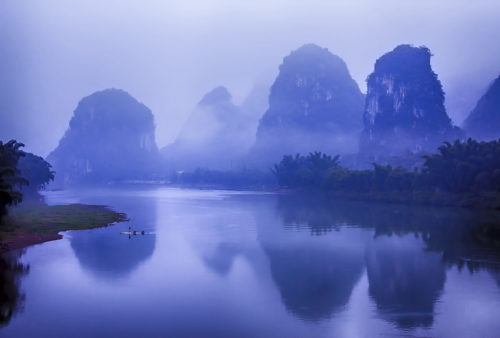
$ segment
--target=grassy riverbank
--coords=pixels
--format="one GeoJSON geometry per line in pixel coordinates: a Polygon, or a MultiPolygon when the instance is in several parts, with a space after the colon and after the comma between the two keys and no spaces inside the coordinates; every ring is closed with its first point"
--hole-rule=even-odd
{"type": "Polygon", "coordinates": [[[125,221],[127,219],[125,214],[116,212],[104,206],[76,204],[50,206],[42,204],[22,204],[14,208],[11,208],[0,224],[0,253],[11,250],[25,247],[31,245],[48,241],[62,238],[59,232],[63,231],[89,229],[107,226],[113,223],[125,221]]]}

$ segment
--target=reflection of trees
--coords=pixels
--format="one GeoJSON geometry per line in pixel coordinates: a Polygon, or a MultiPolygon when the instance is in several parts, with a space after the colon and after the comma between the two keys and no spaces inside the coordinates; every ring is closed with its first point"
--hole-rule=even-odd
{"type": "MultiPolygon", "coordinates": [[[[349,227],[373,228],[375,236],[366,253],[366,261],[369,283],[369,292],[383,318],[396,323],[400,327],[428,326],[432,324],[434,305],[444,286],[447,265],[462,268],[466,267],[471,273],[483,269],[488,271],[494,276],[498,276],[498,266],[494,263],[500,261],[500,238],[499,215],[495,212],[411,206],[394,204],[381,204],[351,201],[311,199],[298,196],[280,196],[278,206],[285,229],[296,230],[304,227],[310,229],[311,234],[324,234],[337,229],[333,239],[349,231],[349,227]]],[[[330,256],[327,251],[315,254],[305,248],[300,251],[288,251],[284,244],[279,251],[266,250],[270,257],[274,278],[280,289],[287,306],[300,310],[308,300],[314,304],[315,290],[327,298],[329,287],[340,289],[336,283],[342,285],[349,274],[330,274],[336,263],[329,262],[330,257],[341,261],[343,267],[353,264],[342,251],[330,256]]]]}
{"type": "Polygon", "coordinates": [[[329,207],[328,202],[324,199],[319,198],[309,199],[298,196],[291,197],[283,196],[278,200],[278,208],[283,219],[285,227],[290,228],[298,228],[306,226],[310,229],[312,234],[324,234],[334,229],[338,229],[342,222],[333,211],[335,211],[329,207]]]}
{"type": "MultiPolygon", "coordinates": [[[[119,233],[124,230],[124,224],[100,229],[96,229],[89,231],[77,231],[72,233],[70,241],[73,250],[81,265],[95,274],[101,277],[108,278],[114,278],[126,276],[143,261],[152,255],[154,251],[156,239],[155,235],[139,235],[128,237],[119,233]]],[[[156,205],[154,200],[141,198],[118,198],[114,197],[113,206],[119,210],[127,210],[127,216],[131,219],[134,230],[142,230],[151,231],[156,221],[156,205]]]]}
{"type": "Polygon", "coordinates": [[[495,268],[490,271],[490,273],[492,277],[496,282],[499,287],[500,287],[500,267],[496,266],[495,268]]]}
{"type": "Polygon", "coordinates": [[[7,325],[14,314],[22,308],[25,296],[20,291],[20,280],[22,276],[28,273],[29,267],[19,263],[19,259],[23,252],[18,250],[15,254],[11,252],[6,254],[0,255],[0,327],[7,325]]]}
{"type": "Polygon", "coordinates": [[[445,268],[438,254],[431,253],[422,251],[420,242],[410,237],[394,240],[387,238],[376,240],[367,251],[366,260],[369,283],[369,294],[375,300],[378,309],[384,318],[394,322],[400,327],[407,328],[419,326],[431,326],[433,322],[434,310],[434,305],[443,288],[445,280],[445,268]]]}
{"type": "Polygon", "coordinates": [[[399,204],[387,204],[337,200],[329,201],[322,199],[310,199],[294,196],[282,196],[279,201],[279,208],[286,226],[294,226],[305,225],[315,234],[327,232],[345,226],[351,225],[359,227],[374,228],[376,237],[383,236],[414,234],[423,239],[428,250],[441,253],[444,261],[451,265],[466,266],[471,272],[483,267],[489,269],[487,262],[500,261],[500,213],[493,211],[477,211],[465,209],[439,207],[411,206],[399,204]]]}

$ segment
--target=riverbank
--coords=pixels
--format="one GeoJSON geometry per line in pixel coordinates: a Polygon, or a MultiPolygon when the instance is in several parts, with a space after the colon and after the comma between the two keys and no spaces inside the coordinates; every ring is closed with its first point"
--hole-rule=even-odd
{"type": "Polygon", "coordinates": [[[108,226],[114,223],[126,221],[127,219],[126,215],[112,210],[105,206],[77,204],[48,206],[37,202],[37,204],[22,204],[16,207],[10,209],[8,214],[2,220],[0,227],[0,253],[62,238],[59,232],[71,230],[82,230],[108,226]]]}

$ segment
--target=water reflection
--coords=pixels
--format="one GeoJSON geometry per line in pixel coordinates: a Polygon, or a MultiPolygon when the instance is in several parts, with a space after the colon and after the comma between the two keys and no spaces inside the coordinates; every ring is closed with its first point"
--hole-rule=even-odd
{"type": "Polygon", "coordinates": [[[433,324],[434,310],[434,305],[442,291],[445,281],[445,267],[439,254],[425,251],[420,240],[412,236],[405,236],[401,238],[379,237],[369,246],[366,256],[367,271],[369,283],[369,294],[376,303],[379,312],[383,318],[395,323],[399,328],[411,328],[419,326],[429,327],[433,324]]]}
{"type": "Polygon", "coordinates": [[[154,232],[156,224],[156,201],[151,198],[132,198],[135,196],[104,196],[87,202],[92,203],[112,205],[115,210],[125,210],[131,221],[110,227],[85,231],[75,231],[70,234],[70,244],[78,260],[83,268],[90,271],[96,276],[100,278],[110,279],[126,277],[132,271],[152,255],[155,249],[156,238],[155,234],[128,236],[119,233],[123,231],[127,231],[129,224],[133,230],[154,232]]]}
{"type": "Polygon", "coordinates": [[[29,272],[29,266],[26,266],[19,262],[19,258],[23,255],[23,251],[17,250],[19,251],[10,252],[0,255],[0,327],[5,326],[8,324],[15,313],[21,310],[24,302],[25,296],[20,290],[20,284],[21,278],[29,272]]]}
{"type": "MultiPolygon", "coordinates": [[[[292,232],[308,229],[309,237],[326,236],[333,231],[332,244],[362,227],[371,231],[370,240],[365,243],[365,254],[362,260],[350,250],[337,246],[332,249],[321,246],[321,242],[302,238],[300,246],[286,240],[287,236],[282,233],[271,234],[276,242],[280,238],[280,245],[272,247],[264,242],[263,247],[269,256],[273,277],[282,295],[284,304],[300,317],[308,319],[318,319],[330,316],[336,308],[345,305],[363,267],[366,267],[369,285],[369,296],[375,302],[379,316],[401,328],[431,327],[434,319],[434,308],[444,287],[447,267],[456,266],[461,270],[465,265],[471,273],[485,269],[497,278],[500,258],[498,246],[492,239],[493,224],[498,221],[498,214],[493,212],[473,212],[469,210],[407,206],[305,198],[296,196],[281,196],[277,202],[283,229],[292,232]]],[[[355,243],[363,243],[363,237],[352,238],[355,243]]]]}
{"type": "Polygon", "coordinates": [[[355,252],[351,253],[329,247],[316,247],[310,246],[285,248],[263,246],[269,258],[272,276],[278,287],[285,306],[293,313],[303,319],[315,321],[329,318],[337,311],[342,310],[349,300],[353,288],[361,275],[363,263],[361,254],[355,252]]]}
{"type": "Polygon", "coordinates": [[[305,204],[295,199],[286,199],[282,198],[278,202],[279,215],[273,217],[272,212],[265,214],[260,210],[256,215],[258,222],[258,239],[269,260],[272,277],[279,290],[283,303],[290,312],[302,319],[309,321],[317,321],[327,319],[337,312],[342,310],[348,302],[353,289],[362,274],[364,262],[364,239],[369,234],[358,231],[346,232],[339,232],[329,235],[330,230],[339,228],[337,223],[327,208],[309,208],[314,204],[305,204]]]}
{"type": "MultiPolygon", "coordinates": [[[[2,286],[14,291],[2,299],[3,318],[9,317],[24,304],[24,310],[0,330],[1,336],[257,336],[293,337],[362,336],[475,336],[493,336],[500,328],[498,323],[500,292],[498,288],[500,256],[491,235],[496,217],[456,209],[426,208],[341,201],[332,201],[266,194],[235,194],[230,192],[163,189],[126,190],[113,188],[96,192],[61,192],[59,200],[51,199],[51,203],[82,203],[105,204],[129,214],[133,228],[157,232],[157,236],[137,236],[130,239],[118,233],[128,228],[127,222],[107,228],[66,234],[65,239],[29,248],[22,262],[29,262],[31,269],[19,289],[19,279],[1,277],[2,286]],[[24,303],[21,289],[26,291],[27,299],[24,303]]],[[[3,266],[21,277],[25,271],[14,263],[3,266]]]]}
{"type": "Polygon", "coordinates": [[[204,256],[203,259],[204,264],[211,270],[223,277],[227,275],[230,272],[234,259],[240,251],[238,246],[231,243],[227,243],[223,242],[218,244],[213,252],[204,256]]]}

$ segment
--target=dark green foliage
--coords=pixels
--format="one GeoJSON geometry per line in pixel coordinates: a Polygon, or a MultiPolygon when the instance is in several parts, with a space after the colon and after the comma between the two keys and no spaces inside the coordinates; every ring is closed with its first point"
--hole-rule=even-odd
{"type": "Polygon", "coordinates": [[[41,157],[30,153],[26,153],[26,155],[20,158],[17,166],[20,172],[21,176],[29,181],[29,185],[25,187],[24,192],[32,193],[36,194],[40,190],[44,189],[47,184],[54,179],[55,172],[51,170],[51,165],[41,157]]]}
{"type": "Polygon", "coordinates": [[[424,156],[425,160],[423,173],[427,182],[430,186],[436,186],[446,191],[453,192],[484,191],[498,191],[500,187],[500,141],[481,142],[469,139],[465,142],[455,141],[453,144],[448,142],[438,148],[439,153],[428,156],[424,156]]]}
{"type": "Polygon", "coordinates": [[[322,185],[327,175],[327,173],[339,167],[339,156],[332,157],[320,152],[309,153],[309,156],[302,156],[298,154],[294,157],[291,155],[284,156],[281,162],[274,166],[273,172],[278,179],[279,185],[286,186],[292,188],[307,187],[316,188],[322,185]]]}
{"type": "Polygon", "coordinates": [[[361,170],[351,170],[343,168],[339,168],[335,170],[330,171],[327,177],[323,188],[327,190],[340,191],[368,192],[373,191],[379,192],[394,191],[411,191],[418,177],[418,173],[409,171],[402,167],[398,167],[394,168],[390,165],[380,165],[373,162],[373,169],[361,170]]]}
{"type": "Polygon", "coordinates": [[[28,184],[28,181],[20,175],[20,172],[17,167],[19,159],[26,154],[19,149],[25,145],[14,140],[11,140],[5,144],[0,141],[0,216],[6,213],[6,206],[16,204],[22,201],[22,194],[15,189],[27,184],[28,184]]]}
{"type": "Polygon", "coordinates": [[[393,192],[442,191],[453,193],[498,192],[500,188],[500,141],[480,142],[470,139],[464,142],[458,140],[453,143],[447,142],[440,146],[437,153],[430,155],[423,155],[424,163],[421,171],[416,169],[412,171],[402,167],[395,167],[373,163],[373,169],[367,170],[352,170],[341,167],[338,163],[338,156],[333,158],[320,153],[312,153],[306,157],[298,155],[294,157],[289,155],[283,157],[282,161],[275,166],[274,172],[280,185],[292,188],[309,189],[320,189],[326,191],[364,192],[393,192]]]}

